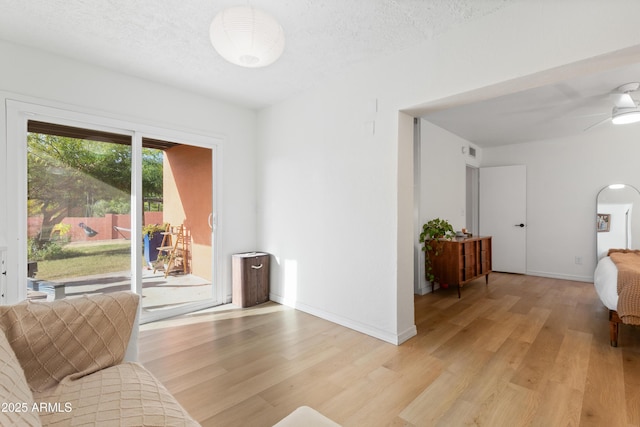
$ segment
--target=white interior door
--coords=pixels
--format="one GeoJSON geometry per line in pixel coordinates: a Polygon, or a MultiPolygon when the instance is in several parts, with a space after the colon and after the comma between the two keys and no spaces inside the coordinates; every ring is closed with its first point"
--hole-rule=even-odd
{"type": "Polygon", "coordinates": [[[524,274],[526,270],[526,167],[522,165],[512,166],[480,168],[479,189],[479,216],[480,236],[492,236],[492,269],[495,271],[524,274]]]}

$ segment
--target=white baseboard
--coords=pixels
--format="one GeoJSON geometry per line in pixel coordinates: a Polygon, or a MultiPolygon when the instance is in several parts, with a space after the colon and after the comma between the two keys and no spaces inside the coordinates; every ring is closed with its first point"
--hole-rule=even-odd
{"type": "Polygon", "coordinates": [[[393,343],[394,344],[398,345],[403,343],[404,342],[417,335],[417,328],[415,324],[414,324],[402,333],[400,333],[397,337],[397,342],[393,343]]]}
{"type": "Polygon", "coordinates": [[[589,276],[571,275],[559,273],[538,271],[532,270],[527,270],[526,274],[528,275],[535,276],[551,278],[574,281],[587,282],[593,283],[593,276],[589,276]]]}
{"type": "Polygon", "coordinates": [[[422,296],[433,292],[436,290],[440,289],[440,286],[437,282],[435,285],[433,291],[430,283],[428,283],[424,286],[419,288],[419,289],[416,293],[414,290],[414,294],[422,296]]]}
{"type": "Polygon", "coordinates": [[[278,295],[270,294],[270,299],[275,302],[282,304],[329,321],[365,334],[392,344],[398,345],[406,341],[417,334],[417,327],[413,325],[399,334],[393,334],[347,318],[312,307],[300,302],[288,300],[278,295]]]}
{"type": "Polygon", "coordinates": [[[431,292],[431,288],[430,284],[429,286],[423,285],[425,286],[421,286],[416,290],[414,287],[414,294],[419,295],[425,295],[431,292]]]}

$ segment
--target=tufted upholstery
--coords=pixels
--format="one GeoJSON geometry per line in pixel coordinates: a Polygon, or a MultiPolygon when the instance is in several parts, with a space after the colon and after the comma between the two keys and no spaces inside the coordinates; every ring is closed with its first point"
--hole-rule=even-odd
{"type": "Polygon", "coordinates": [[[21,375],[2,372],[0,389],[14,389],[21,394],[12,398],[37,404],[24,415],[32,417],[21,424],[32,425],[49,425],[64,426],[71,425],[194,426],[198,425],[158,380],[140,364],[123,361],[134,325],[139,303],[139,296],[128,291],[45,302],[25,302],[10,306],[0,306],[0,328],[4,333],[1,338],[11,346],[4,350],[0,339],[0,350],[8,354],[7,359],[2,355],[3,363],[11,363],[10,350],[23,371],[21,375]]]}
{"type": "Polygon", "coordinates": [[[13,425],[36,426],[40,426],[41,423],[37,413],[32,410],[34,402],[32,393],[28,385],[22,369],[14,352],[4,334],[0,334],[0,403],[4,406],[0,410],[0,425],[5,426],[13,425]]]}

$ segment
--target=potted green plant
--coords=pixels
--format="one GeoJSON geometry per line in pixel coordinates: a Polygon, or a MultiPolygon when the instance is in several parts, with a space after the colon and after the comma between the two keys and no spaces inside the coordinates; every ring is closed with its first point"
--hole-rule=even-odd
{"type": "Polygon", "coordinates": [[[166,230],[167,224],[146,224],[148,225],[144,225],[142,231],[143,237],[148,236],[150,240],[154,237],[155,233],[165,232],[166,230]]]}
{"type": "Polygon", "coordinates": [[[431,256],[437,256],[441,254],[443,246],[442,239],[449,239],[455,236],[454,230],[451,224],[446,220],[437,218],[429,221],[423,225],[419,241],[424,244],[421,250],[425,251],[425,272],[427,280],[433,282],[435,278],[432,272],[431,256]]]}
{"type": "Polygon", "coordinates": [[[163,254],[158,254],[154,264],[154,270],[160,268],[162,268],[164,272],[165,270],[166,272],[169,267],[169,263],[170,257],[167,253],[161,253],[163,254]]]}

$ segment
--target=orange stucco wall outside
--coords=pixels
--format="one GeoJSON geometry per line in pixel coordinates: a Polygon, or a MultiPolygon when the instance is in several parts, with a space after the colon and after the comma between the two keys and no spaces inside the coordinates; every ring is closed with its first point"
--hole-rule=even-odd
{"type": "Polygon", "coordinates": [[[191,261],[189,267],[190,273],[208,280],[212,280],[212,262],[211,229],[208,223],[208,219],[212,209],[212,154],[210,149],[183,145],[179,145],[165,150],[163,173],[163,189],[164,221],[174,225],[184,224],[190,239],[189,249],[191,261]]]}

